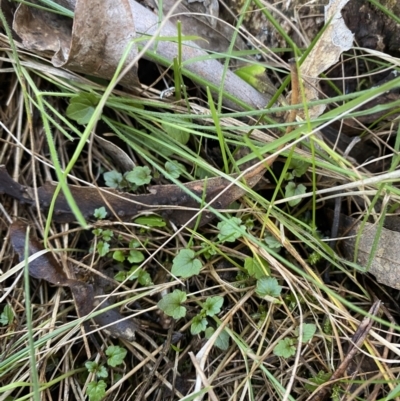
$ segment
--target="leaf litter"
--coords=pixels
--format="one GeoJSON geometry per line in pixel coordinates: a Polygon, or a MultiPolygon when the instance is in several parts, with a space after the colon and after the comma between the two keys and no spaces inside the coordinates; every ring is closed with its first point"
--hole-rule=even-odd
{"type": "MultiPolygon", "coordinates": [[[[99,294],[103,292],[98,284],[95,290],[92,284],[69,278],[50,251],[30,261],[28,267],[30,276],[40,280],[44,280],[53,285],[63,287],[69,287],[74,297],[75,302],[79,317],[84,317],[90,314],[99,303],[95,298],[95,293],[99,294]]],[[[113,336],[131,341],[135,338],[135,333],[138,326],[133,320],[126,321],[120,313],[113,308],[93,318],[96,323],[101,327],[106,326],[109,333],[113,336]]],[[[10,228],[10,239],[14,250],[19,256],[21,262],[25,257],[25,244],[28,225],[19,221],[15,221],[10,228]]],[[[36,238],[29,237],[29,248],[28,257],[33,255],[45,249],[36,238]]],[[[111,306],[110,300],[106,300],[101,303],[101,308],[105,308],[111,306]]],[[[86,324],[86,330],[90,332],[90,326],[86,324]]],[[[99,284],[99,279],[96,283],[99,284]]]]}

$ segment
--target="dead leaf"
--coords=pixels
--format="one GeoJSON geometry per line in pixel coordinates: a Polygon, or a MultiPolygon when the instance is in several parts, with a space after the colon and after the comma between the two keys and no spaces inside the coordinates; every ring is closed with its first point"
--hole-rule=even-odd
{"type": "MultiPolygon", "coordinates": [[[[72,0],[67,4],[75,14],[71,33],[71,21],[40,10],[33,11],[29,6],[21,4],[15,13],[13,29],[22,38],[24,47],[30,50],[38,50],[53,54],[52,62],[57,67],[62,67],[83,73],[110,79],[114,74],[118,64],[128,44],[134,39],[138,39],[142,47],[156,34],[159,27],[158,15],[133,0],[77,0],[75,8],[72,0]]],[[[269,103],[271,95],[262,94],[238,77],[231,70],[225,71],[221,63],[213,58],[207,57],[207,53],[196,44],[186,40],[181,46],[182,52],[183,73],[190,74],[194,80],[197,76],[211,86],[220,87],[224,76],[224,89],[228,94],[255,109],[261,109],[269,103]],[[193,63],[193,59],[201,60],[193,63]]],[[[171,66],[178,53],[178,43],[171,41],[156,41],[151,48],[171,66]]],[[[135,66],[121,80],[121,84],[133,90],[137,89],[138,84],[135,66]]],[[[178,37],[177,29],[171,21],[163,21],[160,37],[178,37]]],[[[137,48],[134,46],[126,61],[125,66],[134,61],[137,55],[137,48]]],[[[235,109],[241,108],[231,100],[225,97],[224,104],[235,109]]],[[[151,55],[148,53],[143,57],[151,59],[151,55]]]]}
{"type": "Polygon", "coordinates": [[[19,35],[22,40],[22,44],[26,49],[35,50],[52,54],[62,49],[68,49],[71,35],[72,23],[73,22],[70,18],[57,14],[46,12],[34,7],[30,7],[20,3],[14,15],[13,30],[19,35]]]}
{"type": "MultiPolygon", "coordinates": [[[[85,219],[94,219],[94,210],[105,206],[110,219],[117,217],[124,220],[129,220],[144,211],[156,211],[164,217],[179,225],[184,225],[198,212],[200,204],[194,197],[202,198],[207,203],[212,201],[211,206],[216,209],[225,209],[233,202],[245,194],[246,190],[237,185],[231,185],[232,180],[222,177],[216,177],[209,179],[194,181],[183,185],[186,191],[176,185],[158,185],[149,187],[150,194],[140,195],[119,192],[109,188],[104,188],[69,186],[70,191],[85,219]],[[224,191],[230,185],[229,189],[224,191]]],[[[0,193],[9,195],[24,203],[34,206],[35,193],[33,189],[19,184],[12,180],[4,166],[0,166],[0,193]]],[[[57,196],[53,221],[62,223],[75,221],[75,217],[62,193],[57,196]]],[[[37,189],[40,206],[44,209],[48,208],[52,200],[56,186],[49,182],[37,189]]],[[[265,170],[262,166],[247,173],[243,178],[246,182],[247,187],[252,188],[261,178],[265,170]]],[[[201,215],[199,226],[203,225],[211,221],[216,216],[211,212],[207,210],[201,215]]],[[[233,181],[238,175],[230,175],[233,181]]],[[[192,221],[191,226],[196,222],[192,221]]]]}
{"type": "MultiPolygon", "coordinates": [[[[127,0],[116,1],[112,0],[76,1],[73,25],[71,19],[21,4],[15,14],[13,28],[22,39],[24,47],[33,50],[50,51],[55,52],[52,61],[54,66],[68,68],[74,71],[110,79],[114,74],[117,66],[129,43],[136,37],[134,20],[127,0]]],[[[137,77],[137,65],[122,79],[121,83],[133,88],[139,84],[137,77]]],[[[137,49],[134,45],[125,63],[126,66],[137,56],[137,49]]]]}
{"type": "MultiPolygon", "coordinates": [[[[120,314],[114,307],[102,313],[94,318],[96,324],[113,337],[126,339],[132,342],[135,338],[135,333],[139,326],[131,319],[128,319],[120,314]]],[[[95,277],[95,290],[96,298],[94,302],[94,306],[100,305],[101,310],[102,309],[106,308],[113,304],[113,300],[109,298],[105,298],[102,286],[104,286],[104,281],[95,277]]]]}
{"type": "MultiPolygon", "coordinates": [[[[94,137],[95,141],[99,143],[100,147],[108,154],[116,165],[123,171],[131,171],[135,166],[135,164],[125,151],[124,151],[118,146],[112,142],[107,140],[99,135],[95,134],[94,137]]],[[[105,133],[104,136],[109,135],[105,133]]],[[[115,134],[110,134],[113,135],[115,134]]]]}
{"type": "MultiPolygon", "coordinates": [[[[396,289],[400,289],[400,256],[399,252],[400,246],[400,233],[383,228],[380,232],[375,254],[373,256],[371,265],[367,272],[373,274],[376,278],[378,282],[396,289]]],[[[359,238],[357,263],[362,267],[367,268],[373,249],[374,242],[378,233],[376,224],[366,223],[362,232],[360,233],[362,223],[350,217],[341,215],[341,229],[346,236],[352,236],[352,238],[347,238],[341,241],[344,253],[349,260],[353,260],[356,245],[357,237],[359,238]]]]}
{"type": "MultiPolygon", "coordinates": [[[[117,338],[121,338],[132,342],[135,338],[135,333],[139,327],[131,319],[127,319],[122,315],[114,308],[102,313],[94,318],[95,323],[111,336],[117,338]]],[[[106,308],[113,304],[109,301],[105,300],[101,302],[100,309],[106,308]]],[[[94,305],[99,304],[97,300],[94,305]]]]}
{"type": "MultiPolygon", "coordinates": [[[[329,24],[313,48],[308,56],[304,61],[300,68],[300,75],[304,80],[304,89],[306,101],[312,101],[319,99],[318,83],[320,74],[338,61],[342,52],[350,49],[353,43],[354,36],[345,24],[341,14],[342,8],[346,5],[349,0],[330,0],[329,4],[325,7],[325,22],[329,24]]],[[[309,110],[310,118],[316,118],[324,112],[326,105],[318,105],[309,110]]]]}
{"type": "MultiPolygon", "coordinates": [[[[29,263],[29,275],[37,279],[42,279],[54,285],[64,287],[70,287],[72,292],[78,296],[75,299],[78,312],[80,317],[84,316],[91,312],[93,308],[93,287],[89,284],[84,284],[77,280],[69,279],[50,251],[29,263]]],[[[11,243],[15,251],[19,256],[20,261],[24,260],[25,250],[25,242],[27,229],[27,225],[18,221],[12,224],[10,228],[10,237],[11,243]]],[[[44,249],[38,240],[31,237],[29,239],[29,256],[33,255],[38,252],[44,249]]]]}
{"type": "MultiPolygon", "coordinates": [[[[73,295],[79,317],[84,317],[91,313],[95,307],[100,302],[95,302],[93,286],[78,280],[70,279],[68,277],[50,251],[38,257],[29,263],[29,274],[34,278],[44,280],[54,285],[64,287],[69,287],[73,295]]],[[[135,338],[134,334],[137,326],[132,319],[128,320],[123,317],[117,310],[112,309],[94,317],[94,321],[100,326],[107,325],[107,331],[113,336],[123,338],[131,342],[135,338]]],[[[25,259],[25,245],[27,225],[18,221],[12,224],[10,228],[10,240],[15,252],[19,255],[20,262],[25,259]]],[[[36,239],[29,237],[29,256],[36,254],[44,249],[40,242],[36,239]]],[[[111,305],[111,301],[103,301],[101,308],[111,305]]]]}

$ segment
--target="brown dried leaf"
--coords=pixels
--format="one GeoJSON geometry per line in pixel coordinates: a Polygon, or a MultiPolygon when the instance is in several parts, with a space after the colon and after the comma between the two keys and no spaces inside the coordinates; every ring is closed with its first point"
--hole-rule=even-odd
{"type": "MultiPolygon", "coordinates": [[[[65,273],[50,252],[37,258],[29,263],[29,274],[36,279],[43,279],[54,285],[63,286],[69,286],[69,280],[65,273]]],[[[25,247],[25,242],[27,230],[27,225],[17,221],[12,224],[10,228],[10,239],[15,252],[19,255],[20,261],[24,261],[25,247]]],[[[37,239],[29,238],[29,256],[30,256],[44,249],[37,239]]]]}
{"type": "Polygon", "coordinates": [[[28,49],[44,52],[52,54],[63,49],[68,49],[71,38],[72,20],[61,15],[43,11],[36,8],[20,4],[15,12],[14,16],[13,29],[21,37],[23,46],[28,49]]]}
{"type": "MultiPolygon", "coordinates": [[[[61,267],[52,254],[49,252],[38,257],[29,263],[29,274],[36,279],[42,279],[56,286],[69,287],[74,297],[77,310],[80,317],[84,317],[93,311],[95,305],[94,296],[94,290],[92,285],[73,279],[69,279],[61,267]]],[[[123,316],[115,309],[112,309],[94,317],[94,321],[101,326],[113,324],[106,329],[110,334],[116,337],[120,337],[130,341],[134,340],[134,335],[137,325],[131,320],[123,320],[123,316]]],[[[19,256],[21,262],[25,259],[25,243],[27,228],[26,224],[17,221],[12,224],[10,228],[10,240],[15,251],[19,256]]],[[[44,249],[40,242],[36,239],[29,237],[29,256],[36,254],[44,249]]],[[[102,304],[102,308],[111,305],[111,302],[106,301],[102,304]]]]}
{"type": "MultiPolygon", "coordinates": [[[[135,324],[132,319],[127,319],[122,316],[115,308],[113,308],[102,313],[94,318],[95,322],[102,328],[112,336],[118,338],[122,338],[132,342],[135,338],[135,333],[139,326],[135,324]]],[[[109,307],[113,303],[107,299],[100,301],[95,300],[96,307],[101,302],[101,309],[109,307]]]]}
{"type": "MultiPolygon", "coordinates": [[[[112,77],[123,54],[132,40],[136,37],[135,24],[128,0],[88,0],[76,2],[75,14],[70,47],[67,52],[61,51],[55,54],[53,62],[56,67],[67,67],[75,71],[90,73],[102,77],[112,77]]],[[[133,88],[139,84],[137,76],[137,64],[120,81],[133,88]]],[[[125,62],[126,67],[137,57],[137,48],[134,44],[125,62]]]]}
{"type": "MultiPolygon", "coordinates": [[[[55,52],[52,61],[55,67],[67,67],[75,71],[111,79],[121,58],[129,43],[135,38],[135,26],[128,0],[91,0],[89,1],[77,1],[76,4],[73,25],[71,19],[52,13],[40,10],[21,4],[15,14],[13,28],[23,40],[23,45],[28,49],[55,52]]],[[[136,66],[120,81],[133,88],[138,85],[136,66]]],[[[134,45],[124,65],[127,65],[137,56],[137,49],[134,45]]]]}
{"type": "MultiPolygon", "coordinates": [[[[200,204],[194,197],[194,195],[208,203],[212,201],[211,206],[216,209],[225,209],[233,202],[245,194],[246,190],[237,185],[231,185],[231,180],[221,177],[195,181],[183,185],[188,192],[175,185],[156,185],[149,188],[150,194],[138,195],[123,193],[107,188],[100,188],[69,186],[71,192],[81,212],[86,219],[92,219],[95,209],[105,207],[108,213],[108,218],[118,217],[125,219],[130,219],[143,211],[157,211],[163,216],[178,225],[185,225],[198,211],[200,204]],[[230,185],[229,189],[224,191],[230,185]]],[[[12,180],[4,166],[0,166],[0,194],[7,194],[25,203],[34,205],[34,192],[32,188],[22,186],[12,180]]],[[[53,219],[56,222],[71,222],[76,220],[62,192],[57,197],[53,219]]],[[[49,183],[37,189],[40,207],[46,209],[50,206],[56,186],[49,183]]],[[[264,167],[260,166],[243,177],[246,181],[247,187],[251,188],[262,178],[264,171],[264,167]]],[[[201,215],[200,226],[206,224],[215,217],[213,213],[207,210],[201,215]]],[[[235,180],[238,175],[232,175],[230,179],[235,180]]]]}
{"type": "MultiPolygon", "coordinates": [[[[29,263],[29,274],[36,279],[42,279],[56,286],[70,287],[74,295],[79,316],[84,316],[91,312],[93,308],[93,288],[91,285],[82,283],[77,280],[69,279],[61,267],[52,254],[49,252],[40,256],[29,263]]],[[[25,250],[25,242],[27,230],[27,225],[17,221],[12,224],[10,228],[10,235],[11,243],[16,253],[19,255],[20,261],[24,260],[25,250]]],[[[38,252],[44,249],[38,240],[31,237],[29,239],[29,256],[33,255],[38,252]]]]}

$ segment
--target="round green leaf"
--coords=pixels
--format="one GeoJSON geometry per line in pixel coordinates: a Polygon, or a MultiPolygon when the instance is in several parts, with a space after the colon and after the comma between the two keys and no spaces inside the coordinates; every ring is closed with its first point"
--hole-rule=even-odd
{"type": "Polygon", "coordinates": [[[186,293],[179,290],[175,290],[171,293],[166,295],[159,301],[157,305],[165,314],[174,318],[175,319],[183,318],[186,314],[186,308],[181,305],[181,303],[185,302],[187,297],[186,293]]]}
{"type": "Polygon", "coordinates": [[[199,273],[201,269],[202,265],[201,261],[195,257],[194,251],[187,249],[182,249],[174,259],[172,268],[171,273],[177,277],[188,278],[199,273]]]}
{"type": "Polygon", "coordinates": [[[125,175],[125,179],[129,182],[134,184],[138,186],[149,184],[151,181],[151,172],[148,166],[136,166],[133,170],[129,172],[125,175]]]}

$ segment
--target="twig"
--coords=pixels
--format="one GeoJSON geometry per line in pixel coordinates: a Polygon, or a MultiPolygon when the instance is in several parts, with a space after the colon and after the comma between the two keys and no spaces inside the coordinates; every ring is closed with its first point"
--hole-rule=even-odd
{"type": "Polygon", "coordinates": [[[335,382],[344,376],[344,373],[350,363],[353,359],[362,344],[366,338],[372,326],[373,321],[370,317],[376,315],[381,305],[381,301],[379,300],[374,302],[367,315],[360,324],[353,337],[351,341],[352,345],[350,348],[348,353],[344,359],[336,370],[332,375],[328,384],[327,384],[322,388],[314,393],[307,401],[322,401],[328,393],[335,382]]]}

